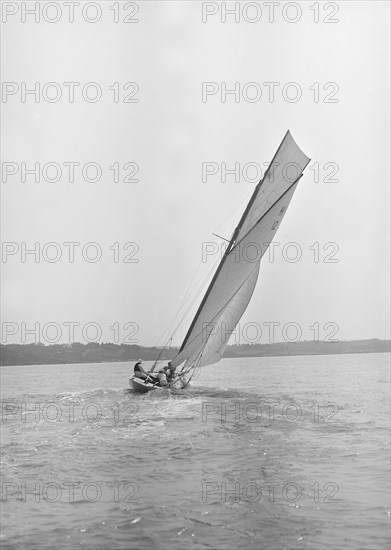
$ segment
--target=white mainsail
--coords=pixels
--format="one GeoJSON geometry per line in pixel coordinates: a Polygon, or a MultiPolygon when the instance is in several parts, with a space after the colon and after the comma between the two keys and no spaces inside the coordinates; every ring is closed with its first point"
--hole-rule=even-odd
{"type": "Polygon", "coordinates": [[[221,358],[230,336],[245,311],[253,293],[258,277],[262,257],[273,239],[305,168],[310,160],[299,148],[288,131],[280,145],[263,179],[258,183],[226,250],[186,335],[179,352],[172,362],[175,367],[185,362],[182,370],[187,370],[193,367],[204,366],[218,362],[221,358]]]}

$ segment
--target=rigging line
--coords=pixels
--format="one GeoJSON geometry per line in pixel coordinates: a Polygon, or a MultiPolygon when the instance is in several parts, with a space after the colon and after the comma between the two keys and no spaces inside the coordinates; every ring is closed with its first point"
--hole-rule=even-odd
{"type": "Polygon", "coordinates": [[[160,342],[163,338],[166,333],[170,333],[176,321],[176,320],[189,297],[193,293],[197,287],[199,283],[205,275],[205,274],[202,275],[197,283],[193,284],[201,265],[203,262],[201,257],[188,286],[187,289],[175,314],[168,326],[159,337],[158,342],[160,342]]]}
{"type": "Polygon", "coordinates": [[[185,374],[198,367],[200,369],[199,364],[201,361],[204,349],[200,349],[202,350],[198,351],[194,358],[191,361],[191,362],[190,366],[186,367],[187,361],[188,363],[189,358],[185,360],[181,370],[181,373],[185,374]]]}
{"type": "Polygon", "coordinates": [[[195,292],[194,296],[190,301],[185,312],[182,314],[182,318],[180,320],[177,324],[175,331],[177,330],[179,326],[182,322],[197,299],[200,293],[203,289],[208,279],[209,279],[210,273],[215,267],[216,264],[218,260],[218,258],[217,257],[212,265],[211,269],[206,274],[205,272],[202,276],[204,280],[200,279],[200,280],[197,284],[192,290],[191,292],[195,292]],[[197,291],[197,285],[201,285],[200,286],[197,291]]]}
{"type": "Polygon", "coordinates": [[[170,338],[165,346],[161,349],[159,354],[152,367],[149,371],[149,372],[153,372],[156,366],[159,361],[161,356],[166,349],[167,349],[168,345],[171,340],[170,338]]]}
{"type": "Polygon", "coordinates": [[[253,192],[253,190],[246,194],[246,195],[243,200],[238,203],[232,211],[227,214],[227,215],[215,229],[217,231],[226,221],[229,218],[241,207],[243,203],[248,201],[248,199],[251,195],[253,192]]]}
{"type": "MultiPolygon", "coordinates": [[[[205,279],[209,278],[210,270],[207,272],[205,271],[201,276],[197,283],[190,289],[191,283],[189,286],[184,299],[183,302],[194,292],[196,292],[198,285],[200,285],[204,286],[205,282],[205,279]]],[[[213,269],[216,264],[218,260],[218,256],[212,264],[212,268],[211,269],[213,269]]],[[[202,262],[203,263],[206,263],[201,260],[198,265],[197,272],[202,262]]],[[[194,276],[191,282],[194,280],[195,276],[194,276]]],[[[199,291],[198,289],[197,294],[198,296],[199,291]]]]}
{"type": "Polygon", "coordinates": [[[211,274],[214,270],[218,261],[218,258],[217,258],[209,271],[205,276],[203,281],[200,287],[197,291],[195,295],[189,304],[186,310],[179,321],[175,329],[175,333],[191,309],[198,298],[202,291],[205,287],[209,279],[211,274]]]}
{"type": "MultiPolygon", "coordinates": [[[[191,289],[192,284],[195,279],[201,265],[203,263],[201,258],[197,266],[190,282],[184,296],[178,309],[167,328],[161,334],[158,340],[159,343],[163,338],[166,333],[171,334],[172,328],[186,301],[191,294],[197,288],[198,282],[191,289]]],[[[225,221],[246,201],[251,192],[238,204],[235,207],[223,220],[218,227],[218,228],[222,226],[225,221]]],[[[175,330],[172,334],[172,338],[173,337],[179,325],[179,323],[175,330]]],[[[189,308],[186,313],[182,318],[183,319],[187,315],[189,308]]],[[[205,285],[205,283],[202,283],[202,289],[205,285]]],[[[210,271],[208,271],[207,278],[210,274],[210,271]]],[[[194,301],[193,300],[190,307],[193,305],[194,301]]],[[[217,260],[214,265],[216,267],[217,260]]],[[[201,280],[204,275],[202,275],[200,279],[201,280]]],[[[199,294],[198,290],[196,298],[199,294]]],[[[227,239],[223,239],[228,241],[227,239]]]]}
{"type": "MultiPolygon", "coordinates": [[[[193,370],[189,378],[185,384],[182,389],[185,389],[190,382],[195,373],[197,367],[196,366],[192,366],[185,372],[190,372],[190,370],[193,370]]],[[[202,353],[201,355],[198,361],[200,361],[202,356],[202,353]]]]}
{"type": "Polygon", "coordinates": [[[190,289],[191,286],[196,276],[198,271],[201,264],[201,259],[196,269],[190,282],[183,298],[174,316],[168,326],[160,336],[158,341],[160,341],[166,333],[170,334],[176,320],[181,310],[184,306],[185,301],[187,300],[190,289]]]}
{"type": "Polygon", "coordinates": [[[217,233],[213,233],[213,235],[229,243],[230,241],[227,239],[221,236],[216,234],[217,233]]]}
{"type": "Polygon", "coordinates": [[[178,329],[184,318],[185,318],[204,287],[210,275],[211,270],[213,270],[218,260],[218,257],[213,264],[209,272],[203,274],[197,283],[190,289],[193,281],[200,267],[201,263],[203,263],[201,259],[197,268],[189,285],[185,295],[182,300],[181,304],[167,329],[166,328],[159,339],[159,342],[166,333],[171,334],[170,340],[172,340],[175,333],[178,329]],[[189,300],[189,305],[186,306],[186,309],[178,323],[175,325],[178,317],[185,306],[186,300],[189,300]],[[196,295],[190,300],[190,295],[196,291],[196,295]],[[199,289],[197,291],[197,285],[201,285],[199,289]],[[174,325],[176,327],[173,329],[174,325]]]}

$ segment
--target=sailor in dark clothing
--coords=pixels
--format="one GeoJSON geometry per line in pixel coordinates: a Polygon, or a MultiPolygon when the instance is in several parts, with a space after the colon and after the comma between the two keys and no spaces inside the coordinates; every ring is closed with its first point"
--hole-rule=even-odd
{"type": "Polygon", "coordinates": [[[148,375],[142,366],[142,360],[140,359],[135,363],[134,368],[134,376],[138,377],[139,378],[147,380],[149,378],[148,375]]]}

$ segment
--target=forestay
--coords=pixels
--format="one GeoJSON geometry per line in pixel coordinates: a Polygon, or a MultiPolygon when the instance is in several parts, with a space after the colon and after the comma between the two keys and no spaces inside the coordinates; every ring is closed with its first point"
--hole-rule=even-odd
{"type": "Polygon", "coordinates": [[[261,259],[273,239],[286,211],[301,176],[310,159],[301,151],[288,130],[261,182],[257,185],[233,235],[186,335],[179,352],[172,362],[175,367],[185,362],[182,371],[197,366],[204,366],[218,362],[221,358],[230,336],[245,311],[253,293],[258,277],[261,259]]]}

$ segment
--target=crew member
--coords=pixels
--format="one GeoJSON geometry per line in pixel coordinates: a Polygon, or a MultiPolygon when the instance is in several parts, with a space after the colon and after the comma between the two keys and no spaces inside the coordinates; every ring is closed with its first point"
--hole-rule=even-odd
{"type": "Polygon", "coordinates": [[[135,376],[142,379],[148,380],[148,374],[144,369],[142,366],[142,360],[140,359],[135,363],[134,368],[134,376],[135,376]]]}
{"type": "Polygon", "coordinates": [[[166,375],[168,383],[169,383],[173,382],[176,377],[176,372],[175,374],[176,367],[172,365],[172,361],[168,361],[168,363],[166,367],[164,368],[166,372],[166,375]]]}

